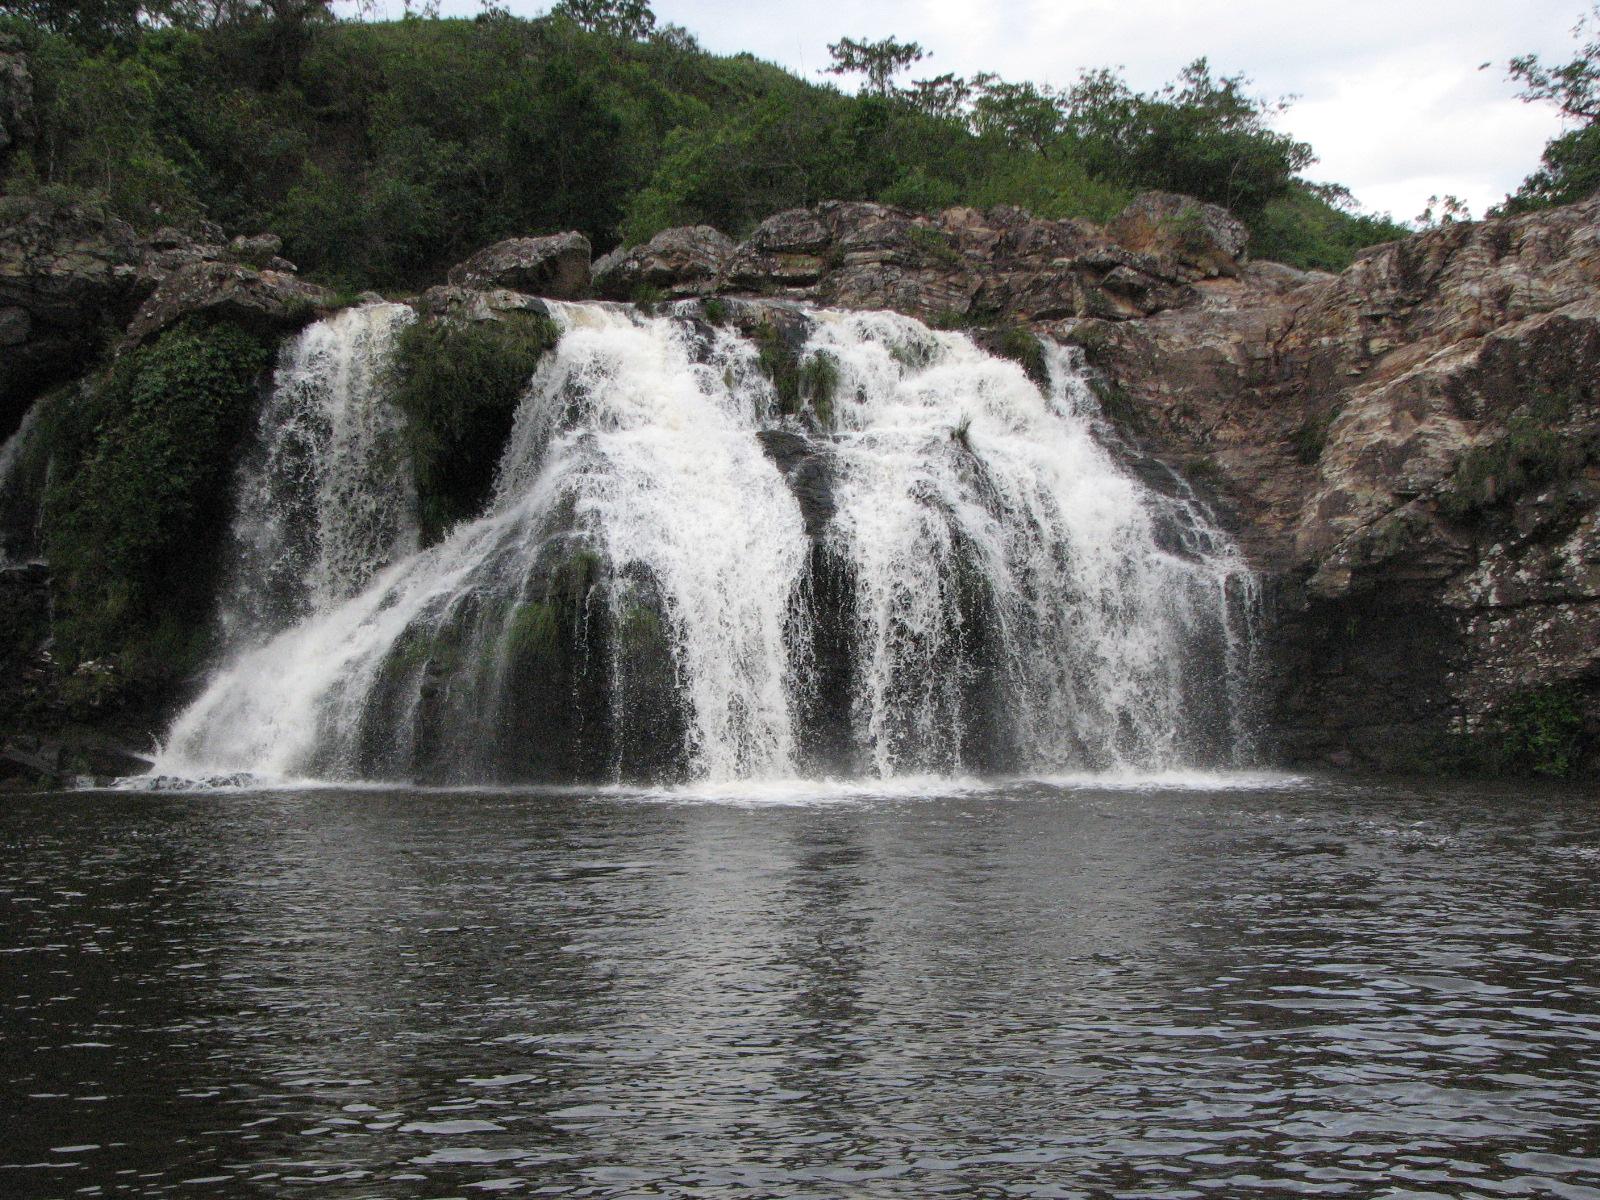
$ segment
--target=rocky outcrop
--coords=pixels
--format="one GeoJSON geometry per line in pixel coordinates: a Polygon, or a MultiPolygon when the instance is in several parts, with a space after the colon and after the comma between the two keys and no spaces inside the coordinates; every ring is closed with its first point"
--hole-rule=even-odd
{"type": "Polygon", "coordinates": [[[224,242],[221,229],[204,221],[189,229],[164,228],[143,235],[116,217],[78,205],[57,204],[43,197],[0,197],[0,437],[16,427],[31,400],[46,388],[83,374],[123,329],[133,323],[132,341],[148,335],[190,311],[267,324],[293,324],[314,316],[315,306],[331,302],[331,294],[296,278],[293,265],[277,257],[279,240],[269,235],[224,242]]]}
{"type": "Polygon", "coordinates": [[[258,329],[287,328],[306,323],[318,309],[333,303],[333,293],[285,271],[259,270],[234,262],[201,261],[182,266],[166,276],[133,317],[123,343],[124,347],[139,343],[187,316],[198,314],[258,329]]]}
{"type": "Polygon", "coordinates": [[[1107,232],[1127,249],[1175,261],[1198,278],[1236,275],[1245,255],[1249,236],[1247,228],[1225,208],[1180,195],[1150,190],[1140,195],[1109,224],[1107,232]]]}
{"type": "Polygon", "coordinates": [[[558,299],[576,299],[587,295],[590,285],[590,242],[580,234],[569,232],[551,236],[507,239],[485,248],[449,270],[448,281],[452,286],[477,289],[500,288],[558,299]]]}
{"type": "Polygon", "coordinates": [[[643,245],[616,250],[594,262],[593,282],[596,293],[606,299],[630,300],[644,292],[662,292],[676,298],[706,294],[715,289],[738,245],[730,238],[707,225],[664,230],[643,245]]]}
{"type": "Polygon", "coordinates": [[[1245,264],[1235,277],[1199,282],[1197,303],[1138,322],[1067,321],[1050,331],[1081,344],[1108,378],[1114,408],[1130,432],[1220,495],[1234,515],[1241,539],[1275,584],[1273,715],[1283,753],[1293,761],[1408,768],[1482,764],[1499,753],[1505,713],[1533,695],[1559,690],[1600,736],[1600,407],[1600,202],[1599,198],[1564,210],[1443,228],[1373,249],[1338,278],[1301,275],[1266,264],[1245,264]]]}
{"type": "Polygon", "coordinates": [[[955,208],[931,217],[874,202],[832,202],[776,214],[763,222],[737,247],[704,228],[666,230],[646,245],[611,255],[597,264],[597,283],[607,297],[628,298],[644,285],[670,299],[709,295],[759,295],[853,308],[890,308],[937,322],[960,324],[1001,318],[1031,320],[1090,315],[1119,320],[1143,316],[1191,301],[1186,282],[1197,274],[1169,255],[1140,253],[1116,242],[1104,231],[1086,222],[1038,220],[1015,208],[955,208]]]}

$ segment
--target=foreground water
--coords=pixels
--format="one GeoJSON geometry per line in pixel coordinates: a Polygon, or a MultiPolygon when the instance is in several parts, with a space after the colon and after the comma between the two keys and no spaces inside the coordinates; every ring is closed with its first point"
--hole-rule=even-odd
{"type": "Polygon", "coordinates": [[[1600,808],[1574,792],[1257,780],[1218,787],[1042,783],[680,794],[337,791],[61,795],[7,799],[0,811],[0,1195],[427,1197],[486,1195],[1600,1196],[1600,808]]]}

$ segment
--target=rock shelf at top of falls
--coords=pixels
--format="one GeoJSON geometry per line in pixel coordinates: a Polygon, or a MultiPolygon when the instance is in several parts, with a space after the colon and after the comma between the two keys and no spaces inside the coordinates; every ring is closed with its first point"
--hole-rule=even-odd
{"type": "Polygon", "coordinates": [[[258,443],[239,471],[240,505],[223,622],[240,633],[199,697],[178,719],[154,768],[158,774],[504,783],[561,780],[661,780],[1228,764],[1247,756],[1253,575],[1185,487],[1155,491],[1119,465],[1101,442],[1095,403],[1072,351],[1047,346],[1048,387],[958,333],[936,332],[905,316],[797,310],[787,313],[799,390],[775,388],[760,341],[710,324],[694,302],[651,316],[618,305],[550,304],[562,336],[528,383],[485,511],[430,548],[417,550],[407,482],[392,471],[394,431],[377,369],[410,312],[396,305],[367,305],[315,323],[284,349],[258,443]]]}

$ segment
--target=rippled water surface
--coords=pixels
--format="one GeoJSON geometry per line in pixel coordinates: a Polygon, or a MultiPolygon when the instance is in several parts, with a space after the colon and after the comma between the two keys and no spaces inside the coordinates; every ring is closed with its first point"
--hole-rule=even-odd
{"type": "Polygon", "coordinates": [[[495,1194],[765,1196],[1600,1196],[1600,806],[1578,792],[1257,781],[1251,787],[1108,786],[1064,782],[857,792],[839,788],[702,796],[334,791],[61,795],[0,800],[0,1196],[434,1197],[495,1194]]]}

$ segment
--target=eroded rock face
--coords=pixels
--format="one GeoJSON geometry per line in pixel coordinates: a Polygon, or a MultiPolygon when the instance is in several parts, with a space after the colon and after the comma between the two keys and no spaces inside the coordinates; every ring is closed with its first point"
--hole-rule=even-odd
{"type": "Polygon", "coordinates": [[[207,261],[185,265],[168,274],[138,310],[129,326],[124,346],[136,344],[189,315],[200,314],[254,328],[292,328],[310,321],[317,309],[331,304],[334,296],[328,290],[283,271],[255,269],[238,263],[207,261]]]}
{"type": "Polygon", "coordinates": [[[1225,208],[1189,197],[1160,191],[1146,191],[1134,199],[1109,225],[1107,231],[1127,249],[1175,261],[1198,278],[1237,275],[1239,264],[1245,259],[1249,236],[1247,228],[1225,208]]]}
{"type": "Polygon", "coordinates": [[[502,288],[557,299],[577,299],[587,294],[590,284],[590,243],[580,233],[569,232],[551,236],[507,239],[483,249],[448,271],[448,282],[454,286],[479,289],[502,288]]]}
{"type": "Polygon", "coordinates": [[[593,285],[601,297],[617,300],[631,299],[643,289],[658,291],[671,300],[701,295],[713,290],[738,246],[732,239],[707,225],[664,230],[642,246],[613,251],[593,264],[593,285]]]}
{"type": "Polygon", "coordinates": [[[1187,282],[1198,274],[1172,258],[1144,254],[1117,243],[1104,230],[1083,221],[1041,221],[1018,209],[1002,206],[983,211],[957,207],[931,217],[871,202],[826,202],[815,207],[779,212],[763,222],[737,246],[705,226],[666,230],[644,246],[613,253],[596,264],[596,283],[603,296],[625,300],[645,285],[671,298],[711,295],[776,297],[851,308],[889,308],[943,324],[999,319],[1037,320],[1086,315],[1121,321],[1192,302],[1187,282]]]}
{"type": "Polygon", "coordinates": [[[294,277],[292,265],[276,257],[278,239],[269,235],[224,243],[221,229],[204,221],[187,230],[164,228],[143,235],[121,220],[77,206],[24,197],[7,197],[5,218],[0,225],[0,437],[14,428],[35,396],[48,387],[84,374],[131,320],[135,342],[190,311],[210,311],[251,321],[291,325],[310,318],[331,295],[294,277]],[[270,269],[258,270],[239,259],[259,257],[270,269]]]}
{"type": "Polygon", "coordinates": [[[1340,277],[1298,275],[1268,264],[1245,264],[1236,277],[1197,282],[1198,303],[1136,322],[1068,321],[1052,331],[1083,344],[1119,390],[1132,433],[1218,490],[1254,560],[1274,578],[1279,596],[1272,704],[1283,750],[1292,761],[1428,769],[1492,757],[1498,714],[1516,698],[1555,684],[1586,697],[1591,736],[1600,735],[1600,406],[1600,199],[1550,212],[1443,228],[1371,250],[1340,277]]]}

